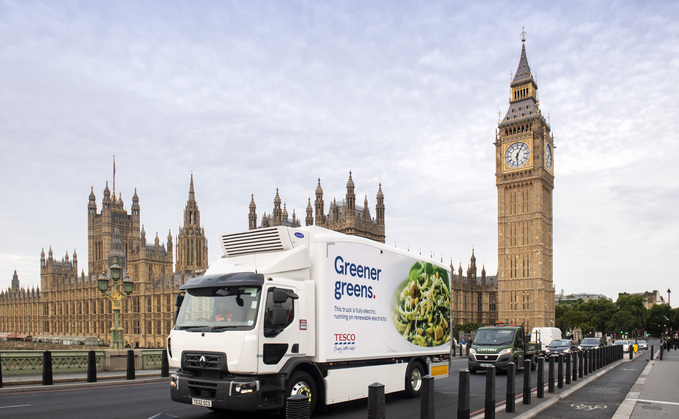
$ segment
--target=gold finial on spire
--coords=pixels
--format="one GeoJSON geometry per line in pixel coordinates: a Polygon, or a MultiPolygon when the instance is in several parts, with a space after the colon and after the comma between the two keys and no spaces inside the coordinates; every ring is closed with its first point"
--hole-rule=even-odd
{"type": "Polygon", "coordinates": [[[522,34],[521,32],[522,38],[522,43],[525,44],[525,37],[526,33],[523,24],[522,27],[522,34]]]}

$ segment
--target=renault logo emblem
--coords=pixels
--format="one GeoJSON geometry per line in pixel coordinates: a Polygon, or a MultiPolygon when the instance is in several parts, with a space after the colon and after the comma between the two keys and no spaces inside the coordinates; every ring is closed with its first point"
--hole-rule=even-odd
{"type": "Polygon", "coordinates": [[[199,366],[201,367],[205,367],[206,361],[206,359],[204,355],[202,355],[199,359],[199,366]]]}

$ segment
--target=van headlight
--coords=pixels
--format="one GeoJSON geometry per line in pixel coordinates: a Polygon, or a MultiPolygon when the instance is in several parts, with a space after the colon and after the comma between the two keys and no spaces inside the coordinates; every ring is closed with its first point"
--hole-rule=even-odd
{"type": "Polygon", "coordinates": [[[497,354],[499,355],[510,354],[511,352],[511,348],[507,348],[502,350],[497,354]]]}
{"type": "Polygon", "coordinates": [[[477,354],[475,353],[477,353],[475,349],[471,348],[470,347],[469,352],[470,354],[475,355],[477,354]]]}

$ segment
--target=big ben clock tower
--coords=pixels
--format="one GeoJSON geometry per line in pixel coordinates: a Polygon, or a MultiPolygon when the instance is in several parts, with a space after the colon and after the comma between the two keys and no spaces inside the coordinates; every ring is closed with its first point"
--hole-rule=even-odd
{"type": "Polygon", "coordinates": [[[522,50],[517,71],[511,83],[511,93],[508,110],[504,118],[499,122],[494,145],[496,149],[496,182],[498,197],[498,314],[499,320],[523,326],[528,332],[534,327],[554,326],[555,311],[553,278],[552,201],[555,162],[553,138],[550,127],[540,111],[537,90],[537,84],[531,73],[526,54],[525,43],[525,31],[522,35],[522,50]]]}

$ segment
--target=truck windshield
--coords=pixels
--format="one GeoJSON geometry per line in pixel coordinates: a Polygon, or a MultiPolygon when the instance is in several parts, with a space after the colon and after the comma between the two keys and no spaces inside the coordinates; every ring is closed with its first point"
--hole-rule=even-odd
{"type": "Polygon", "coordinates": [[[483,345],[493,345],[497,346],[504,345],[508,345],[512,343],[514,338],[515,330],[499,329],[479,329],[473,341],[474,344],[483,345]]]}
{"type": "Polygon", "coordinates": [[[223,287],[219,288],[210,288],[188,289],[178,314],[175,328],[183,330],[214,331],[229,329],[252,329],[256,323],[261,289],[258,287],[223,287]]]}

